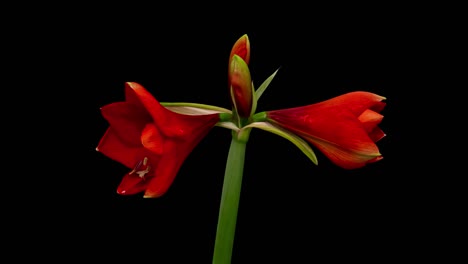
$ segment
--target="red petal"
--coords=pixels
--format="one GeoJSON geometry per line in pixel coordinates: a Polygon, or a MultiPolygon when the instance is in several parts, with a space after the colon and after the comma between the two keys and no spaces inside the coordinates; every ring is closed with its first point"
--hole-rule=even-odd
{"type": "Polygon", "coordinates": [[[229,63],[234,54],[235,54],[239,56],[248,64],[249,64],[250,58],[250,42],[248,37],[249,36],[245,34],[239,38],[234,44],[231,50],[231,52],[229,58],[229,63]]]}
{"type": "Polygon", "coordinates": [[[101,139],[96,150],[100,152],[110,158],[121,163],[129,168],[133,168],[133,167],[139,159],[138,153],[140,153],[144,150],[142,146],[131,146],[123,142],[119,136],[115,132],[112,128],[108,128],[104,135],[101,139]]]}
{"type": "Polygon", "coordinates": [[[135,105],[144,109],[149,113],[156,125],[158,127],[164,130],[164,127],[172,121],[168,115],[168,113],[173,113],[160,105],[159,101],[154,98],[144,87],[137,83],[133,82],[127,82],[125,85],[126,102],[130,104],[135,105]]]}
{"type": "Polygon", "coordinates": [[[212,128],[219,120],[219,114],[195,115],[185,115],[173,112],[163,107],[144,87],[137,83],[131,82],[126,82],[126,97],[128,103],[142,105],[148,112],[161,133],[168,137],[190,137],[191,132],[200,128],[201,127],[206,126],[212,128]]]}
{"type": "Polygon", "coordinates": [[[322,104],[342,109],[346,109],[351,112],[357,116],[367,109],[372,109],[377,112],[380,112],[384,107],[386,103],[380,102],[386,98],[373,93],[360,91],[355,91],[338,96],[320,103],[318,104],[322,104]]]}
{"type": "Polygon", "coordinates": [[[369,136],[372,140],[372,141],[376,142],[380,140],[387,135],[378,127],[375,127],[372,131],[368,132],[369,136]]]}
{"type": "Polygon", "coordinates": [[[145,198],[154,198],[159,197],[166,193],[168,189],[173,182],[181,166],[189,153],[193,149],[188,149],[187,146],[182,145],[171,141],[167,141],[164,147],[170,151],[166,151],[159,162],[160,165],[155,169],[155,177],[151,178],[144,195],[145,198]]]}
{"type": "Polygon", "coordinates": [[[109,123],[113,130],[123,143],[124,142],[131,146],[136,147],[141,146],[140,136],[142,130],[146,123],[151,121],[151,118],[146,112],[142,111],[134,106],[124,102],[117,102],[105,106],[101,108],[101,112],[103,116],[109,123]]]}
{"type": "Polygon", "coordinates": [[[375,127],[382,121],[383,117],[384,116],[380,114],[371,110],[365,110],[358,118],[360,122],[361,122],[368,133],[369,133],[374,130],[375,127]]]}
{"type": "Polygon", "coordinates": [[[200,134],[206,135],[207,132],[213,128],[215,124],[219,121],[219,114],[193,115],[185,115],[173,112],[168,110],[171,114],[171,122],[166,123],[164,130],[169,136],[182,138],[189,141],[193,140],[194,138],[198,138],[200,134]]]}
{"type": "MultiPolygon", "coordinates": [[[[310,137],[303,137],[308,141],[317,148],[335,164],[345,169],[354,169],[359,168],[364,166],[368,163],[374,162],[381,159],[382,157],[379,153],[371,152],[373,153],[365,152],[357,152],[354,150],[343,148],[336,144],[329,142],[310,137]]],[[[373,145],[373,148],[378,149],[372,141],[368,140],[367,142],[363,142],[363,145],[368,145],[364,148],[368,148],[373,145]]]]}
{"type": "Polygon", "coordinates": [[[218,119],[218,115],[214,116],[210,115],[211,116],[197,116],[200,118],[193,119],[194,116],[182,116],[185,122],[191,125],[186,132],[185,137],[178,139],[166,139],[164,143],[164,152],[160,162],[161,166],[158,166],[155,171],[155,177],[152,178],[145,192],[144,197],[148,198],[161,196],[167,192],[185,159],[211,129],[218,119]]]}
{"type": "Polygon", "coordinates": [[[374,110],[376,112],[380,112],[384,107],[386,103],[380,102],[386,98],[373,93],[360,91],[347,93],[315,104],[287,109],[279,110],[282,111],[295,111],[299,112],[318,111],[315,109],[333,109],[337,111],[348,111],[352,113],[356,116],[361,115],[365,110],[370,109],[374,110]]]}
{"type": "Polygon", "coordinates": [[[159,155],[163,154],[163,150],[164,140],[162,136],[156,126],[152,123],[149,123],[143,130],[141,136],[141,142],[144,147],[155,154],[159,155]]]}
{"type": "Polygon", "coordinates": [[[138,175],[134,174],[126,174],[117,188],[117,193],[123,195],[131,195],[139,193],[145,191],[149,182],[149,180],[147,179],[138,177],[138,175]]]}

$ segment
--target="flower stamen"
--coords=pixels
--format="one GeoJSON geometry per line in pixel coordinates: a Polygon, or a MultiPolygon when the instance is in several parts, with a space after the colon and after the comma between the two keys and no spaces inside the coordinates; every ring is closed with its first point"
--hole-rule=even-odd
{"type": "Polygon", "coordinates": [[[150,172],[151,168],[152,167],[148,165],[148,158],[146,157],[144,157],[144,159],[139,161],[136,165],[134,169],[129,173],[129,175],[136,174],[141,178],[144,179],[145,175],[150,172]]]}

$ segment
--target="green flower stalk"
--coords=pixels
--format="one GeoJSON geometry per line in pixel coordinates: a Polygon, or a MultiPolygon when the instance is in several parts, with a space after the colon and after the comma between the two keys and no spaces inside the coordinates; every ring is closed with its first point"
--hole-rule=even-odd
{"type": "Polygon", "coordinates": [[[231,142],[226,165],[219,213],[218,222],[216,233],[215,244],[212,264],[230,263],[231,259],[235,234],[239,202],[241,190],[243,172],[247,140],[243,141],[234,136],[233,135],[231,142]]]}
{"type": "Polygon", "coordinates": [[[233,111],[231,122],[235,125],[236,129],[232,130],[232,138],[226,166],[221,199],[215,243],[213,258],[213,264],[227,264],[231,262],[232,251],[233,247],[241,189],[246,147],[251,129],[242,127],[248,124],[252,113],[254,96],[254,92],[248,62],[250,59],[250,44],[247,35],[244,35],[235,43],[231,51],[229,65],[228,79],[229,89],[233,111]]]}

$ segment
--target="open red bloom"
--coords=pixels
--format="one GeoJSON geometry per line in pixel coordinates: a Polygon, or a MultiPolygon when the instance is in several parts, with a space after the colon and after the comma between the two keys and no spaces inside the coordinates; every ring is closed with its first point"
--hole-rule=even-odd
{"type": "Polygon", "coordinates": [[[144,197],[158,197],[164,194],[172,183],[179,169],[186,158],[193,149],[216,124],[219,120],[219,114],[189,115],[175,113],[165,108],[140,84],[128,81],[125,85],[125,102],[115,102],[101,108],[101,113],[110,125],[98,145],[97,150],[112,159],[121,163],[132,170],[123,177],[117,189],[118,194],[129,195],[144,192],[144,197]]]}
{"type": "Polygon", "coordinates": [[[380,113],[385,106],[384,97],[369,92],[357,91],[341,95],[325,101],[310,105],[267,112],[267,117],[271,122],[297,134],[302,137],[316,147],[335,164],[346,169],[353,169],[362,167],[369,163],[375,162],[383,158],[376,144],[374,144],[386,135],[378,126],[384,117],[380,113]]]}

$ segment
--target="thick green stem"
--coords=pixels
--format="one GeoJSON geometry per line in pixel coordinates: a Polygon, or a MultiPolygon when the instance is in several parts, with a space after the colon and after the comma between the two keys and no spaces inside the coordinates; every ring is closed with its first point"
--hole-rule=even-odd
{"type": "Polygon", "coordinates": [[[221,199],[218,222],[214,249],[213,264],[227,264],[231,263],[232,252],[236,226],[238,208],[241,189],[242,180],[245,157],[246,144],[248,139],[248,135],[240,139],[233,133],[226,166],[221,199]]]}

